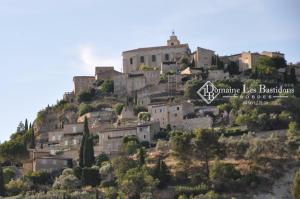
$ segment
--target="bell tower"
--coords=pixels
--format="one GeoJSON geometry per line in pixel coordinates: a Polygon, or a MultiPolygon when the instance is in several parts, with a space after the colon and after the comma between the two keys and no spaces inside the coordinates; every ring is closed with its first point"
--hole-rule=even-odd
{"type": "Polygon", "coordinates": [[[172,30],[172,36],[171,34],[170,38],[167,42],[167,46],[176,46],[180,45],[180,42],[175,34],[174,30],[173,32],[172,30]]]}

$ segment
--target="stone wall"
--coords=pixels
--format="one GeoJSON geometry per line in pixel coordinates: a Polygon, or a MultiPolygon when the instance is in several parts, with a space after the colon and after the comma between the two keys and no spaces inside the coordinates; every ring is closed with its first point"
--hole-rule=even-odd
{"type": "Polygon", "coordinates": [[[95,77],[93,76],[75,76],[74,78],[73,76],[74,89],[74,93],[77,94],[87,90],[92,87],[93,87],[93,83],[95,82],[95,77]]]}

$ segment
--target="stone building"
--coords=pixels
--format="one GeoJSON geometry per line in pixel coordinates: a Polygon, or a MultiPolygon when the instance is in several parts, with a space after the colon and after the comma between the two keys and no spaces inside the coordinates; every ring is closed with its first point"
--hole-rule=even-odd
{"type": "Polygon", "coordinates": [[[249,51],[247,52],[241,52],[243,53],[227,56],[220,57],[222,58],[220,59],[224,62],[225,66],[227,63],[227,65],[231,62],[232,62],[236,63],[239,67],[239,71],[242,72],[246,71],[247,70],[252,69],[255,67],[257,59],[264,56],[256,52],[253,53],[249,51]]]}
{"type": "Polygon", "coordinates": [[[95,79],[98,80],[104,80],[113,79],[114,76],[117,76],[123,74],[117,71],[113,69],[115,68],[112,66],[97,66],[95,69],[95,79]]]}
{"type": "Polygon", "coordinates": [[[207,80],[214,81],[220,80],[229,79],[229,74],[228,72],[224,72],[224,70],[209,70],[207,80]]]}
{"type": "Polygon", "coordinates": [[[181,44],[174,32],[173,33],[168,41],[166,46],[151,47],[145,48],[140,48],[123,52],[123,73],[129,73],[138,70],[141,65],[144,65],[148,67],[159,69],[162,62],[166,62],[173,61],[178,62],[184,57],[189,57],[190,51],[188,44],[181,44]]]}
{"type": "Polygon", "coordinates": [[[151,120],[153,121],[157,121],[160,123],[160,127],[162,128],[166,128],[168,124],[170,124],[172,129],[173,128],[177,128],[180,124],[181,125],[184,119],[187,115],[195,113],[194,112],[194,106],[192,103],[188,102],[182,102],[178,103],[152,103],[148,105],[148,112],[151,113],[151,120]]]}
{"type": "Polygon", "coordinates": [[[29,150],[29,155],[30,159],[27,161],[23,163],[23,172],[26,173],[32,171],[46,171],[48,172],[57,171],[61,170],[65,168],[72,167],[73,163],[72,159],[68,158],[65,158],[51,155],[49,150],[42,149],[36,150],[38,149],[31,149],[33,150],[29,150]]]}
{"type": "Polygon", "coordinates": [[[260,55],[264,55],[270,57],[279,57],[284,58],[284,54],[278,51],[276,52],[268,51],[264,51],[260,53],[262,54],[260,55]]]}
{"type": "Polygon", "coordinates": [[[160,128],[158,123],[156,122],[145,122],[147,123],[143,123],[132,126],[122,127],[109,129],[99,132],[99,151],[106,154],[111,155],[115,155],[120,153],[123,142],[123,139],[127,136],[136,136],[140,142],[145,141],[151,143],[153,139],[155,134],[159,132],[160,128]]]}
{"type": "Polygon", "coordinates": [[[74,78],[73,76],[74,90],[75,95],[82,92],[87,90],[92,87],[93,87],[93,85],[95,81],[95,77],[93,76],[75,76],[74,78]]]}
{"type": "Polygon", "coordinates": [[[193,54],[193,58],[195,62],[195,66],[196,68],[200,68],[209,69],[212,65],[212,59],[215,55],[215,52],[211,50],[199,47],[198,46],[196,50],[193,54]]]}

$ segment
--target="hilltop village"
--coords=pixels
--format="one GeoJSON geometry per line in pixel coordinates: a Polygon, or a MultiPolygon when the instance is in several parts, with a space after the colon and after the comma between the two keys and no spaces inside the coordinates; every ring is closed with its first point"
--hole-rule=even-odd
{"type": "MultiPolygon", "coordinates": [[[[219,55],[213,50],[197,47],[193,52],[187,43],[182,43],[173,32],[164,46],[138,48],[122,52],[123,72],[116,71],[114,66],[96,66],[94,76],[77,76],[73,77],[74,91],[64,93],[62,100],[40,111],[32,125],[26,127],[27,143],[23,158],[10,159],[19,176],[39,172],[54,173],[69,168],[71,173],[80,170],[80,174],[76,176],[83,185],[99,186],[97,198],[172,198],[201,195],[208,199],[207,194],[225,193],[226,197],[248,198],[253,195],[251,191],[263,184],[272,188],[274,178],[260,175],[263,171],[256,158],[260,157],[269,158],[267,150],[274,152],[277,160],[286,159],[290,161],[297,156],[299,142],[294,140],[293,153],[287,154],[281,150],[282,155],[269,149],[253,150],[258,142],[270,147],[280,143],[285,143],[285,139],[297,137],[299,116],[298,95],[298,82],[300,78],[300,63],[287,63],[283,53],[267,51],[259,52],[243,52],[232,55],[219,55]],[[242,89],[243,84],[254,87],[263,82],[269,85],[285,85],[294,86],[295,94],[291,100],[286,98],[267,100],[268,105],[243,105],[244,101],[220,97],[208,104],[196,92],[208,81],[213,82],[216,87],[225,88],[242,89]],[[152,189],[137,186],[132,178],[128,186],[124,180],[128,170],[137,168],[130,166],[133,160],[150,168],[154,168],[157,160],[161,166],[157,168],[169,176],[164,178],[151,174],[151,185],[147,184],[150,177],[144,173],[142,182],[152,189]],[[208,171],[219,168],[216,164],[226,164],[228,169],[237,177],[230,178],[228,185],[222,184],[208,171]],[[89,177],[93,179],[100,175],[98,182],[91,182],[87,179],[83,180],[85,167],[93,168],[98,165],[98,170],[89,177]],[[209,144],[215,137],[210,138],[202,142],[200,134],[204,132],[217,135],[216,143],[209,144]],[[222,145],[226,153],[225,157],[217,153],[214,147],[222,145]],[[238,184],[244,184],[239,190],[232,190],[238,184]],[[295,125],[293,135],[286,133],[290,130],[295,125]],[[125,163],[124,169],[115,168],[125,163]],[[88,156],[87,150],[92,151],[92,156],[88,156]],[[206,151],[205,155],[197,155],[202,153],[206,151]],[[228,195],[224,190],[230,190],[228,195]],[[214,161],[217,155],[219,159],[214,161]],[[245,195],[239,195],[242,191],[245,195]]],[[[266,168],[275,171],[279,170],[265,159],[266,168]]],[[[65,172],[52,178],[58,187],[64,185],[57,182],[65,172]]],[[[273,174],[279,176],[284,173],[282,167],[279,173],[273,174]]],[[[22,127],[15,137],[23,131],[22,127]]],[[[256,191],[265,193],[264,189],[256,191]]],[[[144,170],[139,170],[135,173],[144,172],[144,170]]],[[[19,178],[15,174],[14,181],[19,178]]]]}

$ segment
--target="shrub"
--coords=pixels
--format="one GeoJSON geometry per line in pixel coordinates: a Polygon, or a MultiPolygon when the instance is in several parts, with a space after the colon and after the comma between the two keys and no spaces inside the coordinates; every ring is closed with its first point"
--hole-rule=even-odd
{"type": "Polygon", "coordinates": [[[108,188],[104,188],[104,198],[107,199],[113,199],[117,198],[118,194],[116,188],[114,187],[106,187],[108,188]]]}
{"type": "Polygon", "coordinates": [[[33,184],[37,185],[41,185],[50,184],[52,183],[52,179],[50,174],[46,172],[42,171],[38,171],[30,173],[25,176],[27,178],[33,182],[33,184]]]}
{"type": "Polygon", "coordinates": [[[150,147],[150,143],[147,141],[142,141],[140,144],[141,147],[149,148],[150,147]]]}
{"type": "Polygon", "coordinates": [[[100,167],[101,167],[103,162],[109,161],[109,158],[106,154],[102,153],[100,154],[96,157],[96,165],[100,167]]]}
{"type": "Polygon", "coordinates": [[[79,188],[81,186],[81,182],[80,181],[74,174],[73,170],[71,169],[65,169],[62,174],[57,178],[56,179],[53,185],[53,188],[56,189],[63,189],[70,190],[79,188]]]}
{"type": "Polygon", "coordinates": [[[217,160],[216,160],[210,172],[210,179],[214,186],[215,190],[222,191],[229,191],[236,188],[237,183],[236,183],[239,178],[241,178],[241,174],[238,170],[237,171],[233,165],[224,163],[221,163],[217,160]]]}
{"type": "Polygon", "coordinates": [[[112,80],[105,80],[101,85],[101,91],[108,93],[113,93],[114,89],[114,81],[112,80]]]}
{"type": "Polygon", "coordinates": [[[134,107],[134,113],[136,116],[141,112],[146,112],[149,110],[145,107],[140,105],[138,105],[134,107]]]}
{"type": "Polygon", "coordinates": [[[294,199],[299,199],[300,197],[300,169],[295,175],[293,179],[293,183],[291,189],[292,194],[294,199]]]}
{"type": "Polygon", "coordinates": [[[8,167],[3,169],[3,173],[4,183],[6,184],[10,182],[10,180],[14,178],[15,176],[15,174],[13,170],[11,169],[13,168],[8,167]]]}
{"type": "Polygon", "coordinates": [[[203,194],[207,192],[208,190],[208,189],[207,185],[203,184],[201,184],[199,185],[191,187],[193,186],[176,186],[175,191],[176,191],[176,195],[182,195],[184,194],[188,196],[192,195],[203,194]]]}
{"type": "Polygon", "coordinates": [[[92,112],[94,110],[93,107],[94,106],[90,106],[92,105],[82,103],[81,105],[80,103],[79,110],[79,115],[81,116],[85,114],[85,113],[92,112]]]}
{"type": "Polygon", "coordinates": [[[124,104],[120,103],[118,103],[114,106],[114,110],[117,115],[120,115],[124,107],[124,104]]]}
{"type": "Polygon", "coordinates": [[[100,184],[101,179],[100,178],[99,170],[98,169],[88,168],[83,168],[82,171],[81,182],[82,180],[82,185],[87,186],[92,186],[94,187],[100,184]]]}
{"type": "Polygon", "coordinates": [[[82,92],[77,95],[77,101],[80,102],[87,102],[92,100],[95,95],[96,92],[94,88],[92,88],[90,89],[82,92]]]}
{"type": "Polygon", "coordinates": [[[29,184],[25,182],[20,179],[16,180],[11,180],[6,186],[6,192],[8,196],[14,196],[26,191],[27,190],[29,190],[30,184],[29,184]]]}

